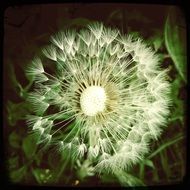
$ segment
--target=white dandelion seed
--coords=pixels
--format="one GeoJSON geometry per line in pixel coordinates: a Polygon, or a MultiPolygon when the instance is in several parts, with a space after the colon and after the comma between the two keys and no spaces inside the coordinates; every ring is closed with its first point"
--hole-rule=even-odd
{"type": "Polygon", "coordinates": [[[55,46],[51,45],[48,46],[41,51],[43,52],[45,56],[54,61],[57,61],[57,55],[55,46]]]}
{"type": "Polygon", "coordinates": [[[58,47],[62,50],[64,49],[64,43],[65,33],[63,32],[58,32],[58,33],[51,37],[51,41],[54,45],[58,47]]]}
{"type": "Polygon", "coordinates": [[[103,30],[103,24],[98,22],[95,23],[94,22],[91,26],[90,24],[88,28],[90,29],[90,30],[94,35],[97,40],[99,40],[102,34],[103,30]]]}
{"type": "Polygon", "coordinates": [[[33,75],[34,76],[44,73],[44,69],[41,61],[39,58],[34,58],[30,66],[27,68],[26,73],[29,75],[33,75]]]}
{"type": "Polygon", "coordinates": [[[70,156],[78,160],[86,157],[90,160],[94,160],[96,171],[106,170],[113,171],[119,168],[124,169],[140,161],[148,151],[148,146],[151,139],[158,139],[166,122],[170,100],[169,95],[170,89],[170,85],[167,81],[166,71],[159,68],[159,62],[158,58],[150,48],[146,46],[141,39],[136,39],[131,36],[122,36],[118,30],[104,27],[102,23],[95,23],[82,30],[77,33],[74,31],[60,32],[51,38],[52,44],[47,48],[43,50],[46,59],[54,60],[54,69],[51,71],[45,71],[42,62],[39,58],[34,60],[32,64],[27,71],[28,74],[35,76],[36,84],[36,91],[29,94],[28,99],[32,104],[34,111],[34,115],[28,117],[29,126],[34,130],[38,130],[40,134],[40,142],[48,144],[57,142],[58,151],[68,151],[70,156]]]}

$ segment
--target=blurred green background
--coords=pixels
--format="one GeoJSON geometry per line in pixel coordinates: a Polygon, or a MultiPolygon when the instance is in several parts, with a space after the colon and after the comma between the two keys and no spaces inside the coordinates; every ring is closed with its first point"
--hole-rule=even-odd
{"type": "Polygon", "coordinates": [[[4,94],[3,98],[4,108],[3,118],[4,124],[3,128],[5,163],[5,167],[7,171],[7,176],[11,183],[34,185],[82,186],[126,186],[145,185],[149,186],[156,185],[177,184],[182,182],[186,172],[186,122],[185,113],[186,101],[186,25],[183,13],[178,7],[170,6],[152,5],[118,4],[65,4],[43,5],[32,5],[8,7],[4,13],[4,49],[3,68],[4,94]],[[35,138],[29,135],[27,126],[25,120],[25,116],[31,112],[30,108],[25,101],[27,94],[32,88],[32,82],[27,79],[24,72],[25,67],[44,45],[48,44],[50,36],[61,29],[76,28],[81,28],[93,21],[101,21],[107,26],[116,27],[124,34],[131,34],[142,37],[159,55],[162,62],[162,67],[169,69],[169,80],[172,86],[172,96],[173,104],[170,109],[171,113],[168,118],[168,126],[158,140],[150,145],[150,153],[143,162],[133,167],[127,173],[122,173],[120,179],[110,174],[98,175],[85,178],[83,181],[77,177],[77,169],[69,167],[69,162],[65,162],[59,155],[55,155],[51,149],[41,152],[35,142],[35,138]]]}

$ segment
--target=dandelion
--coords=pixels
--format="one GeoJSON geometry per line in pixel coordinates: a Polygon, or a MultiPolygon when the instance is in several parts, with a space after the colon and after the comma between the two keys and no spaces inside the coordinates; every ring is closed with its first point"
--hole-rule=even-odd
{"type": "Polygon", "coordinates": [[[51,38],[52,44],[42,50],[44,55],[43,59],[37,58],[34,60],[27,70],[27,74],[35,77],[35,92],[31,92],[27,98],[33,107],[34,114],[28,117],[28,124],[32,131],[39,133],[40,138],[39,143],[54,144],[59,151],[66,153],[77,160],[87,159],[93,163],[97,172],[102,170],[113,171],[119,168],[125,169],[141,160],[148,151],[150,140],[158,138],[166,124],[166,120],[168,113],[170,84],[167,81],[167,71],[159,68],[160,63],[158,58],[150,48],[146,46],[142,40],[129,35],[125,36],[115,29],[107,28],[101,23],[94,23],[78,32],[74,31],[60,32],[51,38]]]}

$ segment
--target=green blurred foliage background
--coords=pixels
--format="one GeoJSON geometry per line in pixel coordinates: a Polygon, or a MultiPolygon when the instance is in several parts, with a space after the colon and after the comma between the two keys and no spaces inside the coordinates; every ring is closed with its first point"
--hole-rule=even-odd
{"type": "Polygon", "coordinates": [[[11,183],[35,185],[81,186],[132,186],[168,184],[176,184],[181,183],[186,173],[186,146],[185,142],[186,136],[186,120],[185,116],[186,98],[186,25],[183,13],[179,8],[173,6],[147,5],[123,4],[90,4],[67,4],[15,6],[7,8],[4,14],[4,57],[3,61],[4,93],[3,99],[4,105],[4,125],[3,129],[4,135],[5,168],[6,168],[8,177],[11,183]],[[171,83],[172,87],[172,96],[173,104],[170,109],[171,113],[168,118],[168,126],[158,140],[150,145],[150,154],[146,156],[145,160],[132,168],[127,172],[121,172],[118,177],[110,174],[96,175],[79,180],[78,173],[82,174],[90,171],[90,166],[86,166],[88,171],[80,170],[80,164],[74,165],[68,160],[56,154],[50,149],[44,151],[40,151],[40,147],[36,145],[36,136],[29,135],[25,120],[25,116],[31,113],[31,109],[25,101],[27,94],[32,87],[32,80],[26,77],[24,70],[26,66],[45,44],[49,44],[49,36],[61,29],[76,28],[81,28],[93,21],[102,21],[106,26],[117,27],[124,34],[129,33],[144,38],[147,42],[159,55],[162,62],[162,68],[169,68],[169,75],[168,79],[171,83]]]}

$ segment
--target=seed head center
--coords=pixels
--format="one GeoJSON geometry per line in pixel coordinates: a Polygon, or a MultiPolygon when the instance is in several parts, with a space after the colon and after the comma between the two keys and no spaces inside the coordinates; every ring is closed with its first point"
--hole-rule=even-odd
{"type": "Polygon", "coordinates": [[[98,112],[102,112],[105,109],[106,95],[104,88],[103,88],[99,86],[89,86],[91,87],[87,87],[82,93],[80,99],[80,104],[81,108],[85,115],[90,116],[95,116],[98,112]]]}

